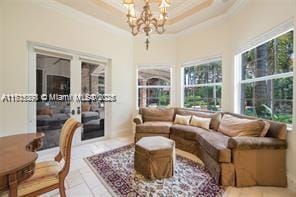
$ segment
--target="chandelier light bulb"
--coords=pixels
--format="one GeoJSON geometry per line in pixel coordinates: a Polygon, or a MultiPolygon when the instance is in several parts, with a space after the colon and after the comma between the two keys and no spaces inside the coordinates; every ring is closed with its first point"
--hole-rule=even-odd
{"type": "Polygon", "coordinates": [[[170,1],[168,0],[162,0],[159,6],[159,8],[168,8],[170,5],[170,1]]]}
{"type": "Polygon", "coordinates": [[[134,4],[134,0],[123,0],[123,4],[126,6],[133,4],[134,4]]]}
{"type": "Polygon", "coordinates": [[[136,18],[136,14],[134,4],[130,4],[132,5],[129,5],[128,10],[128,14],[129,14],[131,18],[136,18]]]}

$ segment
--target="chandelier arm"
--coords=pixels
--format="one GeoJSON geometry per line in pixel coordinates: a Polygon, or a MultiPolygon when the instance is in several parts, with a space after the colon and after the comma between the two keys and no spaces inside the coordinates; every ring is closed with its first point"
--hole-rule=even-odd
{"type": "Polygon", "coordinates": [[[137,30],[136,26],[133,26],[132,29],[132,35],[135,36],[139,33],[138,28],[137,30]]]}
{"type": "Polygon", "coordinates": [[[132,32],[131,32],[133,36],[134,36],[138,35],[139,32],[138,31],[134,31],[134,29],[132,29],[132,32]]]}
{"type": "Polygon", "coordinates": [[[143,24],[144,24],[144,20],[141,18],[139,18],[136,23],[137,31],[140,32],[140,30],[143,24]]]}
{"type": "Polygon", "coordinates": [[[159,20],[155,19],[157,18],[152,18],[151,21],[151,25],[152,23],[157,33],[161,34],[164,33],[165,29],[164,28],[164,23],[159,23],[159,20]]]}
{"type": "Polygon", "coordinates": [[[152,18],[151,20],[151,24],[152,24],[156,27],[158,24],[158,20],[156,18],[152,18]]]}
{"type": "Polygon", "coordinates": [[[164,26],[160,26],[162,27],[157,27],[156,30],[157,33],[160,34],[164,33],[165,31],[164,26]],[[160,28],[162,29],[159,29],[160,28]]]}

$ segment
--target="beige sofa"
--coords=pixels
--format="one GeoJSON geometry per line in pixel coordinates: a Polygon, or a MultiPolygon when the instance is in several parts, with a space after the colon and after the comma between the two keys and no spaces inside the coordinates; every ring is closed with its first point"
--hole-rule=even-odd
{"type": "Polygon", "coordinates": [[[237,187],[258,185],[263,186],[280,186],[284,187],[287,185],[286,170],[286,155],[287,143],[286,139],[287,133],[285,124],[269,121],[270,127],[265,137],[230,137],[225,135],[218,131],[219,125],[222,117],[227,114],[240,118],[249,119],[254,119],[256,118],[231,113],[218,113],[203,111],[193,111],[188,109],[178,108],[141,108],[138,115],[133,119],[136,124],[135,142],[141,138],[147,136],[163,136],[173,139],[176,143],[176,147],[180,149],[197,155],[204,163],[206,167],[217,183],[226,186],[237,186],[237,187]],[[197,127],[186,125],[173,124],[174,120],[176,114],[183,115],[196,115],[202,117],[211,117],[210,131],[197,127]]]}

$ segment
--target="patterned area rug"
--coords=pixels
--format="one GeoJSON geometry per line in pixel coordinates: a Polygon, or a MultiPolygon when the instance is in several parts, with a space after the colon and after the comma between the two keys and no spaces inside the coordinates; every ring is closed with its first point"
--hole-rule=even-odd
{"type": "Polygon", "coordinates": [[[176,160],[175,173],[174,177],[161,180],[150,181],[145,179],[142,175],[138,174],[134,169],[134,144],[129,145],[103,153],[88,157],[85,159],[88,164],[105,185],[113,196],[126,196],[130,197],[139,196],[187,196],[211,197],[222,196],[223,191],[222,188],[217,185],[209,174],[200,164],[179,155],[176,155],[176,160]]]}

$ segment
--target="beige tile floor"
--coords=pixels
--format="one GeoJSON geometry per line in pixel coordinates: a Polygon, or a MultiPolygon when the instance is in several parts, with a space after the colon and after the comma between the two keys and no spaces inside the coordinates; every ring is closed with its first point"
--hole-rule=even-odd
{"type": "MultiPolygon", "coordinates": [[[[88,156],[103,152],[122,146],[132,143],[133,139],[129,137],[121,137],[123,138],[118,138],[100,141],[92,143],[84,144],[79,146],[75,146],[72,151],[72,155],[71,166],[70,171],[66,179],[66,193],[68,197],[107,197],[111,196],[107,190],[101,182],[82,159],[88,156]]],[[[254,187],[242,188],[228,187],[225,192],[223,196],[228,197],[272,197],[291,197],[296,196],[296,193],[294,193],[285,188],[267,187],[254,187]]],[[[40,152],[39,155],[38,161],[45,161],[55,157],[56,151],[48,151],[46,152],[40,152]]],[[[179,150],[176,152],[199,162],[199,159],[193,155],[179,150]]],[[[58,189],[41,196],[48,197],[55,197],[59,196],[58,189]]]]}

